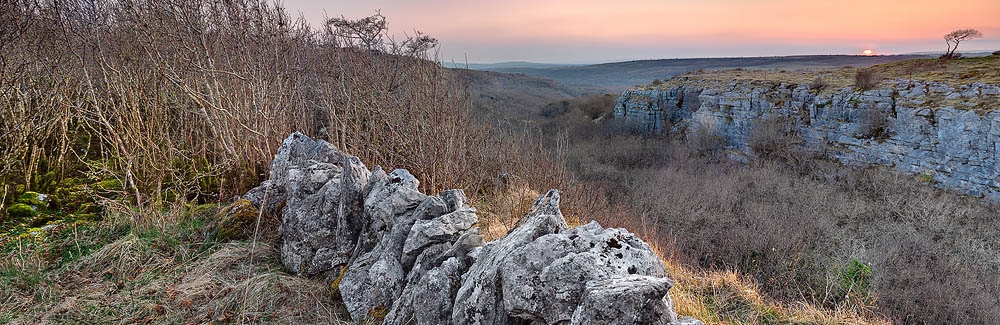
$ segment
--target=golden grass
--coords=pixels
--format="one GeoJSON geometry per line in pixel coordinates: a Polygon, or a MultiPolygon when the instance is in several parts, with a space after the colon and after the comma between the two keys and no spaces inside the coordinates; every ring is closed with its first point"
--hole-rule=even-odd
{"type": "Polygon", "coordinates": [[[893,79],[910,79],[920,81],[940,82],[955,87],[976,83],[1000,85],[1000,56],[983,57],[952,59],[917,59],[881,64],[865,68],[846,67],[838,69],[804,70],[783,70],[779,71],[739,69],[721,70],[704,70],[688,73],[669,80],[656,87],[661,89],[672,88],[682,84],[716,84],[720,82],[752,82],[764,84],[810,84],[819,81],[825,84],[824,91],[833,91],[854,85],[856,73],[860,70],[873,71],[877,77],[884,80],[893,79]]]}
{"type": "Polygon", "coordinates": [[[681,264],[668,257],[660,247],[653,245],[653,249],[663,259],[668,275],[676,283],[669,292],[676,312],[681,316],[690,316],[700,320],[707,324],[890,324],[891,322],[876,315],[872,312],[853,308],[828,309],[803,301],[784,303],[763,296],[756,282],[734,270],[722,271],[700,271],[681,264]]]}

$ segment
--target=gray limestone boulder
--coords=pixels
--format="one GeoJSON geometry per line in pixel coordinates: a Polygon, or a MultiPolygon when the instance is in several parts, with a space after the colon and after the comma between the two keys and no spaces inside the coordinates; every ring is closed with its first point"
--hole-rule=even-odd
{"type": "MultiPolygon", "coordinates": [[[[670,287],[670,280],[665,278],[665,267],[648,245],[624,229],[605,229],[595,222],[568,230],[558,208],[559,196],[557,191],[551,191],[536,202],[534,207],[508,235],[485,246],[476,262],[465,275],[457,297],[451,323],[502,324],[527,321],[551,324],[573,321],[574,313],[586,302],[582,300],[588,291],[587,284],[591,282],[607,286],[627,277],[642,276],[656,284],[631,291],[625,290],[620,295],[632,294],[648,297],[655,296],[656,303],[649,303],[646,298],[632,297],[617,308],[635,323],[668,323],[677,320],[666,292],[670,287]],[[646,312],[656,312],[649,315],[638,315],[646,312]]],[[[599,302],[590,302],[591,310],[579,316],[586,324],[588,320],[600,320],[595,315],[603,317],[612,306],[598,307],[599,302]]]]}
{"type": "Polygon", "coordinates": [[[406,170],[396,170],[373,188],[366,202],[365,214],[371,222],[359,238],[368,241],[379,240],[373,247],[359,242],[357,249],[360,253],[345,272],[339,286],[344,302],[354,319],[361,319],[374,310],[384,308],[390,311],[390,318],[400,323],[408,323],[412,320],[421,323],[433,323],[450,318],[452,300],[462,274],[473,262],[467,253],[482,245],[481,232],[471,227],[479,221],[474,209],[465,204],[465,195],[459,190],[447,191],[437,196],[425,196],[414,190],[418,184],[406,170]]]}
{"type": "Polygon", "coordinates": [[[244,197],[250,201],[257,209],[263,209],[269,213],[277,213],[277,207],[287,199],[287,186],[292,185],[288,176],[289,171],[305,167],[317,163],[339,164],[348,156],[338,150],[331,144],[323,140],[314,140],[299,132],[295,132],[283,141],[270,165],[269,178],[259,186],[249,191],[244,197]]]}
{"type": "Polygon", "coordinates": [[[462,276],[475,260],[472,252],[483,245],[483,241],[480,228],[473,228],[462,233],[460,237],[451,244],[437,244],[430,246],[421,253],[410,272],[406,287],[385,319],[384,324],[445,324],[450,323],[453,308],[454,298],[461,284],[462,276]]]}
{"type": "Polygon", "coordinates": [[[284,140],[271,164],[269,179],[243,196],[255,206],[271,214],[280,214],[281,261],[292,273],[312,275],[333,269],[348,262],[354,249],[357,235],[357,220],[345,220],[358,215],[356,211],[360,209],[358,199],[367,184],[370,173],[358,158],[344,154],[323,140],[313,140],[300,133],[294,133],[284,140]]]}
{"type": "Polygon", "coordinates": [[[672,304],[667,294],[673,283],[670,279],[664,278],[631,275],[587,282],[580,305],[573,314],[570,324],[666,324],[676,321],[677,317],[673,311],[672,304]]]}
{"type": "MultiPolygon", "coordinates": [[[[603,229],[596,221],[561,233],[543,236],[509,255],[501,269],[501,281],[505,308],[511,313],[521,318],[553,323],[572,319],[575,308],[581,303],[580,298],[586,287],[586,282],[615,278],[628,275],[638,275],[663,278],[666,272],[665,267],[648,245],[632,234],[622,229],[603,229]]],[[[675,316],[668,319],[673,322],[675,316]]]]}
{"type": "Polygon", "coordinates": [[[484,244],[475,209],[469,206],[462,190],[452,190],[430,197],[419,192],[419,181],[407,171],[399,168],[388,174],[379,167],[370,172],[358,158],[341,153],[327,143],[296,133],[285,140],[271,165],[270,179],[243,196],[255,206],[281,216],[280,237],[282,263],[293,273],[307,275],[326,274],[344,265],[336,289],[354,321],[362,321],[373,315],[386,315],[383,324],[468,324],[550,323],[679,324],[690,319],[676,319],[667,291],[673,283],[665,277],[665,267],[645,242],[623,229],[605,229],[595,222],[570,230],[559,209],[559,191],[552,190],[537,199],[530,210],[504,238],[484,244]]]}
{"type": "Polygon", "coordinates": [[[365,203],[365,214],[368,224],[359,237],[359,241],[352,262],[345,272],[339,286],[342,298],[353,319],[363,319],[372,311],[380,308],[388,309],[401,292],[405,283],[407,271],[403,266],[401,258],[404,243],[414,222],[426,215],[443,213],[445,205],[440,198],[426,196],[419,192],[414,177],[404,170],[396,170],[380,183],[374,186],[365,203]]]}
{"type": "Polygon", "coordinates": [[[502,269],[516,266],[508,265],[508,257],[524,246],[545,235],[557,233],[569,229],[558,207],[560,198],[558,191],[552,190],[536,200],[531,209],[505,237],[487,244],[482,249],[477,260],[463,276],[461,286],[457,293],[451,319],[453,324],[508,324],[515,321],[505,307],[501,283],[502,269]]]}

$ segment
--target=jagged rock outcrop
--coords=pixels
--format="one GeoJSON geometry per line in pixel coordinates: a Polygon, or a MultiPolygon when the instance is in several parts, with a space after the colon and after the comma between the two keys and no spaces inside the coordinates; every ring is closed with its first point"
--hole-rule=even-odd
{"type": "Polygon", "coordinates": [[[330,270],[347,262],[352,255],[357,234],[356,225],[339,221],[355,218],[357,199],[362,194],[370,174],[357,158],[345,154],[323,140],[313,140],[300,133],[295,133],[284,140],[270,168],[270,178],[243,196],[256,207],[272,214],[279,212],[282,217],[279,232],[281,239],[281,262],[294,273],[315,274],[330,270]]]}
{"type": "Polygon", "coordinates": [[[352,319],[383,318],[383,324],[459,324],[560,323],[583,324],[699,324],[698,320],[676,317],[668,292],[673,282],[666,277],[666,268],[646,243],[624,229],[605,229],[595,222],[569,229],[559,209],[559,191],[553,190],[545,194],[505,237],[484,244],[476,213],[460,189],[429,196],[419,192],[419,181],[406,170],[398,169],[387,174],[379,168],[370,172],[357,158],[342,153],[323,140],[315,141],[297,132],[284,141],[272,165],[270,179],[243,196],[257,208],[281,215],[281,261],[294,273],[312,275],[346,267],[335,283],[352,319]]]}
{"type": "Polygon", "coordinates": [[[670,87],[659,89],[637,89],[625,91],[617,101],[614,112],[615,117],[639,124],[652,131],[696,132],[701,130],[719,134],[729,147],[753,155],[748,145],[753,129],[767,120],[781,119],[782,123],[791,123],[808,148],[826,153],[833,158],[847,164],[879,164],[896,167],[906,172],[924,175],[944,187],[956,189],[970,195],[1000,199],[1000,130],[1000,86],[974,83],[961,87],[952,87],[942,83],[899,79],[887,83],[889,87],[863,91],[851,87],[830,91],[820,91],[807,83],[802,85],[757,81],[726,82],[688,79],[671,80],[670,87]]]}

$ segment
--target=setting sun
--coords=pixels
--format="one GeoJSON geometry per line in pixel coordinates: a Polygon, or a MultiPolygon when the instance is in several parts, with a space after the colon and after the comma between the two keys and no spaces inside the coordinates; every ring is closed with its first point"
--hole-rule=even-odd
{"type": "Polygon", "coordinates": [[[868,56],[874,55],[873,54],[873,50],[869,49],[867,49],[863,51],[863,55],[868,56]]]}

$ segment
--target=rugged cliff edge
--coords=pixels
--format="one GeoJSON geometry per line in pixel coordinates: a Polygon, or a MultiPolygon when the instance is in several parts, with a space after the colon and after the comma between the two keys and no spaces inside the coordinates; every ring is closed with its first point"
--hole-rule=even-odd
{"type": "Polygon", "coordinates": [[[846,164],[882,164],[935,181],[940,186],[956,189],[969,195],[1000,199],[1000,114],[1000,87],[991,84],[975,83],[957,87],[938,82],[899,79],[883,82],[878,89],[860,90],[850,87],[823,90],[821,85],[755,81],[719,81],[683,77],[674,79],[660,87],[626,90],[617,101],[614,112],[616,118],[638,124],[652,132],[711,132],[722,137],[727,147],[747,155],[755,155],[748,145],[753,129],[767,121],[777,121],[791,126],[807,148],[820,151],[846,164]]]}
{"type": "Polygon", "coordinates": [[[382,319],[384,324],[512,324],[529,323],[552,324],[701,324],[697,319],[676,317],[668,291],[674,283],[666,277],[666,267],[646,243],[625,229],[605,229],[595,222],[569,229],[559,209],[560,192],[553,190],[538,198],[529,213],[504,237],[484,244],[474,207],[470,207],[462,190],[449,190],[434,196],[419,193],[419,181],[406,170],[398,169],[388,173],[377,167],[371,172],[357,158],[341,152],[328,143],[296,133],[285,139],[272,163],[268,180],[244,196],[254,207],[281,216],[281,262],[294,273],[310,276],[334,275],[331,291],[342,299],[354,320],[382,319]]]}

